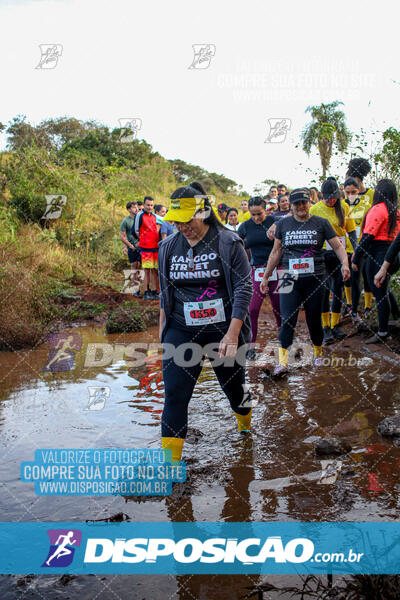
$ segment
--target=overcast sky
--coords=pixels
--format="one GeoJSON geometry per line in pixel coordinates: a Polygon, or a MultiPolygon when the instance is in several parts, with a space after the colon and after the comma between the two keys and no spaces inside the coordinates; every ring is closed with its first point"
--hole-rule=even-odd
{"type": "Polygon", "coordinates": [[[380,2],[337,0],[327,6],[318,1],[292,2],[205,0],[194,2],[179,0],[152,1],[120,0],[0,0],[1,96],[0,122],[6,123],[15,115],[24,114],[33,125],[49,117],[70,116],[85,120],[94,119],[113,127],[119,127],[119,118],[139,118],[143,123],[137,137],[145,139],[166,158],[179,158],[232,178],[250,192],[264,178],[273,178],[293,186],[309,184],[311,177],[305,168],[320,169],[316,153],[309,158],[296,146],[301,132],[310,117],[304,113],[306,106],[342,99],[350,130],[400,127],[400,77],[398,57],[398,18],[393,13],[395,5],[385,0],[380,2]],[[207,69],[190,68],[194,55],[193,44],[212,44],[216,49],[207,69]],[[37,68],[41,57],[40,44],[60,44],[62,52],[54,69],[37,68]],[[290,128],[280,143],[265,142],[270,132],[268,119],[283,119],[290,128]]]}

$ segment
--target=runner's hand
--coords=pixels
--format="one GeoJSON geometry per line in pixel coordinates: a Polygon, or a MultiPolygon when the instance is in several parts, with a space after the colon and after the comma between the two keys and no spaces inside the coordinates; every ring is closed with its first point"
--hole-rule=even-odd
{"type": "Polygon", "coordinates": [[[268,278],[269,278],[271,274],[266,272],[265,273],[262,280],[260,284],[260,289],[261,293],[266,294],[267,294],[268,290],[268,278]]]}
{"type": "Polygon", "coordinates": [[[270,240],[274,240],[274,238],[276,227],[276,223],[274,223],[267,231],[267,235],[270,240]]]}
{"type": "Polygon", "coordinates": [[[378,289],[380,287],[384,282],[386,278],[387,273],[386,269],[382,266],[378,272],[376,274],[374,278],[374,283],[378,289]]]}
{"type": "MultiPolygon", "coordinates": [[[[347,281],[350,277],[350,270],[348,266],[344,265],[342,265],[342,269],[341,267],[343,281],[347,281]]],[[[354,266],[353,264],[353,268],[354,270],[354,266]]]]}
{"type": "Polygon", "coordinates": [[[236,355],[238,344],[238,336],[233,335],[227,332],[221,340],[219,345],[218,354],[219,358],[226,357],[233,357],[236,355]]]}
{"type": "Polygon", "coordinates": [[[358,266],[356,264],[352,263],[352,270],[356,272],[358,271],[358,266]]]}

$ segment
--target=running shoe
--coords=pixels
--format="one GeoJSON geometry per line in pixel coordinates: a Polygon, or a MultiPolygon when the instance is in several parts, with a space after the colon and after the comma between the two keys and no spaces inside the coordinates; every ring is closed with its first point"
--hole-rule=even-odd
{"type": "Polygon", "coordinates": [[[154,300],[154,297],[152,293],[148,290],[144,291],[143,300],[148,301],[154,300]]]}
{"type": "Polygon", "coordinates": [[[332,328],[332,334],[335,339],[340,340],[345,338],[346,337],[346,333],[342,330],[340,329],[338,325],[336,325],[336,326],[332,328]]]}
{"type": "Polygon", "coordinates": [[[256,358],[256,353],[254,349],[249,349],[246,353],[246,360],[252,360],[256,358]]]}
{"type": "Polygon", "coordinates": [[[371,308],[365,308],[364,311],[364,316],[363,314],[364,319],[369,319],[371,312],[371,308]]]}
{"type": "Polygon", "coordinates": [[[345,304],[342,311],[342,317],[344,318],[350,315],[351,313],[351,305],[349,304],[345,304]]]}
{"type": "Polygon", "coordinates": [[[386,340],[388,339],[388,333],[387,333],[383,335],[378,332],[372,336],[365,341],[365,344],[370,344],[381,343],[386,340]]]}
{"type": "Polygon", "coordinates": [[[288,372],[288,370],[284,365],[280,364],[276,367],[275,366],[272,376],[274,378],[280,378],[285,376],[288,372]]]}
{"type": "Polygon", "coordinates": [[[335,338],[333,336],[331,328],[328,326],[327,326],[323,328],[323,333],[324,335],[323,340],[323,344],[325,345],[333,343],[335,338]]]}
{"type": "Polygon", "coordinates": [[[151,292],[152,298],[158,300],[160,297],[160,293],[155,290],[152,290],[151,292]]]}
{"type": "Polygon", "coordinates": [[[324,358],[321,356],[315,356],[317,357],[313,357],[313,366],[317,368],[323,367],[324,365],[324,358]]]}
{"type": "Polygon", "coordinates": [[[137,298],[142,298],[142,294],[141,296],[140,291],[136,291],[138,292],[133,293],[133,297],[134,296],[137,298]]]}

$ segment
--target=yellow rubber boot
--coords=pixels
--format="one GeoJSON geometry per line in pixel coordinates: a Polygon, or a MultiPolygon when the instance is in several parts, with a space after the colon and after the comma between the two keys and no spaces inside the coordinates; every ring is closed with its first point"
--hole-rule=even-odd
{"type": "Polygon", "coordinates": [[[279,351],[279,364],[283,365],[286,369],[288,364],[289,351],[288,349],[282,348],[280,346],[279,351]]]}
{"type": "Polygon", "coordinates": [[[313,345],[314,357],[321,357],[322,355],[322,346],[317,346],[313,345]]]}
{"type": "Polygon", "coordinates": [[[249,413],[246,415],[241,415],[235,412],[234,413],[237,420],[239,432],[247,432],[251,431],[251,421],[252,409],[250,409],[249,413]]]}
{"type": "Polygon", "coordinates": [[[365,309],[371,309],[372,305],[373,294],[370,292],[364,292],[364,299],[365,309]]]}
{"type": "Polygon", "coordinates": [[[346,302],[349,306],[350,305],[352,304],[351,295],[351,287],[346,287],[344,288],[345,294],[346,302]]]}
{"type": "Polygon", "coordinates": [[[321,313],[321,317],[322,323],[323,328],[328,327],[330,327],[330,313],[328,312],[324,312],[326,313],[321,313]]]}
{"type": "Polygon", "coordinates": [[[166,437],[162,437],[162,449],[171,450],[172,452],[172,461],[180,461],[182,453],[184,438],[166,437]]]}
{"type": "Polygon", "coordinates": [[[340,313],[336,313],[332,312],[331,315],[331,326],[332,330],[337,324],[338,326],[340,318],[340,313]]]}

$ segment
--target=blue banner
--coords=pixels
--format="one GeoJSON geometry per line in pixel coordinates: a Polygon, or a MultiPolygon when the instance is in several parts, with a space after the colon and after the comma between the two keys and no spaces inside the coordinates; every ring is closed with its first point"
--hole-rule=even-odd
{"type": "Polygon", "coordinates": [[[36,495],[93,496],[118,495],[169,495],[172,491],[172,482],[186,481],[186,466],[184,461],[172,462],[172,450],[128,449],[40,449],[35,451],[35,461],[22,461],[20,469],[21,481],[33,483],[36,495]]]}
{"type": "Polygon", "coordinates": [[[109,574],[327,574],[395,574],[399,572],[400,558],[400,522],[362,523],[358,522],[344,523],[261,522],[247,523],[163,523],[33,522],[2,522],[0,526],[0,573],[5,574],[109,574]]]}

